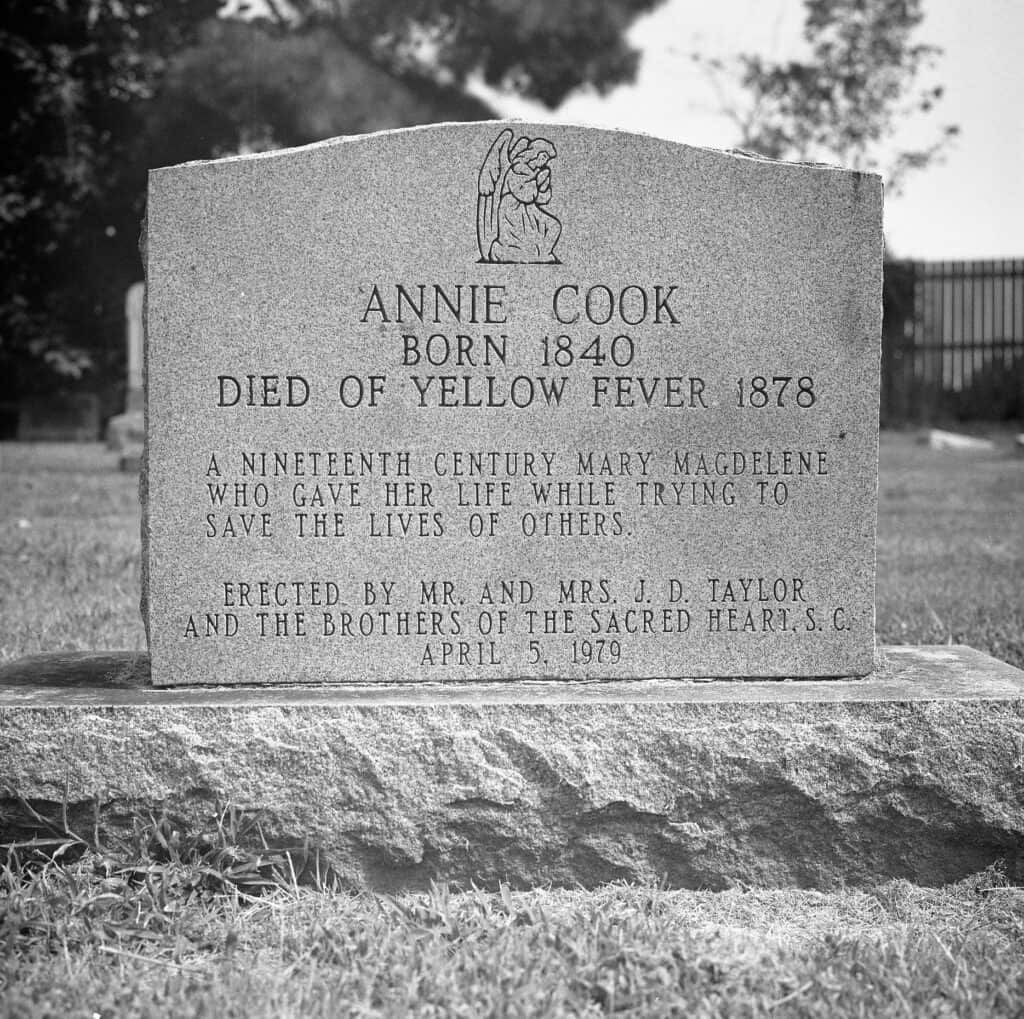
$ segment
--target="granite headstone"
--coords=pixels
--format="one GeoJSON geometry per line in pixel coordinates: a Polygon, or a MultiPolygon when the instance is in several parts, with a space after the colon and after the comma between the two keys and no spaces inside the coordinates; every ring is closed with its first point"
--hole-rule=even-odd
{"type": "Polygon", "coordinates": [[[571,126],[492,122],[434,127],[335,140],[292,150],[163,168],[150,173],[147,236],[147,461],[143,479],[147,624],[156,684],[435,681],[527,678],[862,676],[872,669],[881,267],[881,186],[878,177],[821,166],[778,163],[636,135],[571,126]]]}

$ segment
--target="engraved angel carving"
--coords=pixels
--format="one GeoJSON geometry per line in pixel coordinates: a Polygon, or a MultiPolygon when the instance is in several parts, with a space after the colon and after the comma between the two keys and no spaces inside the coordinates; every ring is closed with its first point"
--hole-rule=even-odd
{"type": "Polygon", "coordinates": [[[555,145],[543,138],[531,139],[524,136],[514,140],[513,130],[505,128],[492,145],[482,165],[479,176],[477,215],[478,244],[482,261],[501,263],[559,263],[554,250],[561,232],[561,221],[545,209],[551,198],[551,173],[548,164],[556,155],[555,145]]]}

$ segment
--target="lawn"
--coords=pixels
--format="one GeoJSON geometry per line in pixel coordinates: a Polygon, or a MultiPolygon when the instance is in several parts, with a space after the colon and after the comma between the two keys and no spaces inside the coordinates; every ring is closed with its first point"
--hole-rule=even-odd
{"type": "MultiPolygon", "coordinates": [[[[1024,1013],[1024,889],[1009,887],[994,870],[945,889],[921,889],[903,882],[831,893],[740,888],[718,893],[618,886],[587,892],[576,890],[448,890],[390,898],[298,883],[285,856],[254,856],[236,844],[231,832],[177,833],[166,820],[140,819],[130,844],[101,846],[87,832],[9,851],[0,874],[0,1017],[215,1016],[628,1016],[1019,1016],[1024,1013]]],[[[964,642],[1024,668],[1024,463],[1005,434],[991,454],[967,455],[928,451],[907,434],[883,435],[879,508],[877,626],[882,643],[964,642]]],[[[136,484],[100,446],[0,446],[0,661],[52,649],[142,648],[145,640],[138,617],[139,547],[136,484]]]]}
{"type": "Polygon", "coordinates": [[[881,442],[877,552],[876,631],[881,644],[964,643],[1024,669],[1024,451],[1016,450],[1009,433],[995,434],[997,448],[991,453],[954,453],[929,450],[904,433],[883,433],[881,442]]]}
{"type": "Polygon", "coordinates": [[[0,662],[43,651],[145,648],[145,636],[138,608],[140,591],[140,513],[137,478],[117,471],[117,458],[98,444],[0,444],[0,662]]]}
{"type": "Polygon", "coordinates": [[[895,882],[873,890],[825,894],[806,891],[735,890],[713,893],[611,885],[593,892],[554,890],[451,893],[445,888],[394,898],[282,887],[265,895],[225,894],[200,866],[146,860],[133,868],[89,854],[73,865],[54,866],[16,883],[0,916],[0,1014],[9,1017],[207,1016],[248,1018],[353,1016],[539,1016],[815,1016],[827,1019],[860,1016],[1019,1016],[1024,999],[1024,894],[988,873],[941,891],[895,882]]]}

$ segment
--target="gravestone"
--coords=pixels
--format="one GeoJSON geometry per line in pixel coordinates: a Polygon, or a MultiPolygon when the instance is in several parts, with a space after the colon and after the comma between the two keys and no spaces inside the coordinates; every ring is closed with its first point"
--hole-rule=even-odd
{"type": "Polygon", "coordinates": [[[143,373],[144,347],[144,317],[145,284],[137,281],[128,288],[125,298],[125,328],[127,355],[127,369],[125,407],[124,412],[110,419],[107,429],[107,445],[120,454],[120,469],[134,471],[139,469],[145,437],[143,373]]]}
{"type": "Polygon", "coordinates": [[[881,263],[881,189],[878,177],[828,167],[777,163],[622,133],[568,126],[482,123],[435,127],[327,142],[299,149],[165,168],[151,172],[147,221],[147,387],[149,438],[144,531],[152,676],[157,685],[681,677],[857,676],[872,671],[881,263]]]}
{"type": "Polygon", "coordinates": [[[84,442],[95,441],[101,434],[100,400],[98,394],[91,392],[58,392],[40,396],[26,396],[19,401],[16,436],[19,441],[30,442],[84,442]]]}
{"type": "Polygon", "coordinates": [[[154,172],[148,214],[148,470],[141,475],[150,652],[55,652],[0,666],[0,773],[15,838],[31,839],[56,801],[108,843],[131,837],[134,816],[173,815],[188,833],[218,829],[227,808],[260,819],[253,848],[304,846],[349,887],[407,891],[441,881],[495,888],[635,881],[681,887],[874,885],[893,878],[944,885],[998,862],[1019,881],[1024,794],[1019,778],[1024,673],[965,646],[873,649],[872,618],[881,232],[878,179],[821,167],[777,164],[622,134],[571,127],[488,123],[400,132],[154,172]],[[743,682],[684,682],[703,677],[749,677],[743,682]],[[832,676],[779,683],[772,676],[832,676]]]}
{"type": "Polygon", "coordinates": [[[145,284],[137,281],[128,288],[125,299],[125,318],[127,349],[127,378],[126,411],[142,411],[144,404],[143,375],[144,340],[144,317],[145,284]]]}

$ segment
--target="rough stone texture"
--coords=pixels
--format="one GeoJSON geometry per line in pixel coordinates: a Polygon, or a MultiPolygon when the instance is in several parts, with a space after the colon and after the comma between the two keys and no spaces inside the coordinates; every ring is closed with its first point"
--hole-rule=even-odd
{"type": "Polygon", "coordinates": [[[882,235],[880,179],[834,168],[771,162],[629,134],[570,126],[491,123],[435,127],[338,140],[288,151],[159,169],[151,173],[147,217],[148,504],[145,531],[150,645],[156,684],[249,683],[568,678],[863,675],[874,667],[873,606],[882,235]],[[542,483],[573,483],[563,505],[540,502],[520,463],[456,477],[454,453],[534,456],[542,483]],[[311,454],[356,454],[354,474],[316,472],[311,454]],[[398,612],[437,612],[406,635],[395,636],[398,612]],[[246,454],[269,454],[269,476],[244,472],[246,454]],[[398,296],[397,285],[425,298],[422,321],[398,296]],[[615,650],[575,647],[591,636],[620,642],[615,650]],[[437,604],[421,596],[421,581],[439,583],[437,604]],[[376,406],[368,407],[371,376],[383,381],[376,406]],[[560,401],[542,397],[543,384],[564,386],[560,401]],[[394,474],[399,453],[411,457],[407,476],[394,474]],[[388,504],[385,485],[398,479],[402,491],[388,504]],[[527,148],[501,153],[513,133],[527,148]],[[308,538],[319,511],[327,533],[308,538]],[[592,459],[594,474],[579,469],[580,452],[592,459]],[[460,312],[433,296],[439,285],[460,312]],[[271,594],[246,598],[263,581],[271,594]],[[395,585],[385,607],[381,582],[395,585]],[[378,611],[392,612],[388,635],[378,611]]]}
{"type": "Polygon", "coordinates": [[[5,785],[3,842],[32,832],[21,798],[38,810],[59,814],[66,794],[70,821],[91,830],[96,812],[103,838],[131,824],[131,817],[165,811],[191,830],[213,825],[226,804],[246,812],[274,846],[309,846],[352,886],[388,890],[424,886],[430,879],[484,883],[593,885],[617,879],[665,881],[672,886],[721,888],[739,883],[826,888],[903,877],[926,885],[952,881],[1001,859],[1018,879],[1024,875],[1024,673],[966,647],[885,648],[883,668],[867,679],[841,681],[529,683],[429,687],[134,689],[0,687],[0,781],[5,785]]]}

